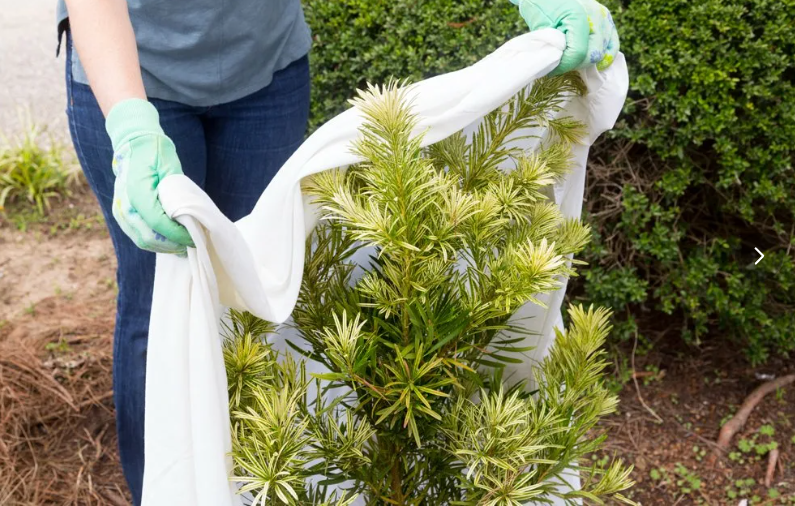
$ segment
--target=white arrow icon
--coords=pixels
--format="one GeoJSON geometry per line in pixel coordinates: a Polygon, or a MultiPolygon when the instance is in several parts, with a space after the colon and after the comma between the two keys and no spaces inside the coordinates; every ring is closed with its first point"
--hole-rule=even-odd
{"type": "Polygon", "coordinates": [[[760,255],[760,257],[755,263],[755,265],[759,263],[764,257],[764,255],[759,249],[755,247],[756,252],[760,255]]]}

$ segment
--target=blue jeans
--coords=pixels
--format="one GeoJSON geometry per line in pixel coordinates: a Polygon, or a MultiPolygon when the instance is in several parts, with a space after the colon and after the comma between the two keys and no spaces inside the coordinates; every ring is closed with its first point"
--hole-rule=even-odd
{"type": "MultiPolygon", "coordinates": [[[[274,75],[272,83],[258,92],[233,102],[211,107],[192,107],[180,103],[155,99],[149,99],[159,111],[162,128],[175,144],[185,174],[204,189],[227,217],[236,220],[248,214],[276,172],[302,142],[308,118],[310,81],[307,57],[303,57],[274,75]]],[[[113,386],[120,457],[124,473],[136,506],[141,502],[144,461],[144,411],[145,371],[149,320],[154,276],[155,254],[138,249],[122,231],[112,216],[111,207],[114,178],[111,168],[113,150],[104,126],[104,117],[89,86],[72,81],[71,72],[72,42],[67,33],[66,69],[67,111],[71,136],[80,164],[103,212],[118,260],[117,278],[118,294],[113,356],[113,386]]]]}

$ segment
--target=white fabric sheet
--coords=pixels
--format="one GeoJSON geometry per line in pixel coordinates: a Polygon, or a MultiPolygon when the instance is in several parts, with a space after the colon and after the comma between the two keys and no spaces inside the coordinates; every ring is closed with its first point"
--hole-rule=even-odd
{"type": "MultiPolygon", "coordinates": [[[[232,467],[227,388],[219,334],[219,321],[227,306],[248,311],[271,322],[287,321],[295,304],[301,283],[305,240],[317,220],[312,208],[301,194],[300,180],[308,175],[360,161],[349,150],[363,119],[354,107],[332,119],[310,136],[284,165],[262,195],[251,214],[235,223],[228,221],[200,188],[184,176],[172,176],[160,182],[159,196],[168,214],[186,226],[197,245],[185,258],[158,254],[149,336],[146,388],[144,506],[194,505],[199,506],[230,506],[242,504],[229,478],[232,467]]],[[[420,120],[416,130],[425,132],[424,145],[434,143],[473,124],[558,64],[565,43],[563,34],[550,28],[516,37],[473,66],[413,84],[410,93],[420,120]]],[[[575,146],[576,168],[554,191],[554,198],[567,216],[580,216],[588,150],[597,136],[613,126],[625,99],[628,83],[625,59],[619,54],[614,64],[603,73],[592,69],[582,72],[590,92],[584,97],[571,100],[565,112],[584,121],[590,130],[586,144],[575,146]]],[[[537,347],[528,360],[537,360],[545,356],[554,339],[553,327],[561,325],[560,309],[564,288],[545,297],[549,310],[530,305],[521,309],[519,317],[533,316],[528,325],[541,335],[532,343],[537,347]]],[[[510,371],[519,377],[528,376],[529,367],[513,367],[510,371]]],[[[284,335],[277,335],[275,346],[283,350],[284,335]]]]}

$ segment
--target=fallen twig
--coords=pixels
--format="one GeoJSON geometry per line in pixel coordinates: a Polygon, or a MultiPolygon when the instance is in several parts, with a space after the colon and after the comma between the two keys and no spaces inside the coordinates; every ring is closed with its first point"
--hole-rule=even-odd
{"type": "Polygon", "coordinates": [[[764,383],[755,389],[744,401],[737,413],[727,422],[723,426],[720,431],[714,456],[727,452],[731,445],[732,438],[740,431],[746,422],[750,414],[756,406],[767,394],[785,386],[791,383],[795,382],[795,374],[790,374],[774,380],[764,383]]]}
{"type": "Polygon", "coordinates": [[[637,379],[635,365],[635,356],[637,345],[638,340],[637,329],[635,332],[635,336],[631,358],[631,365],[633,372],[632,378],[635,386],[638,399],[642,406],[656,419],[658,423],[662,424],[664,421],[651,407],[647,405],[643,398],[641,394],[639,385],[637,379]]]}
{"type": "Polygon", "coordinates": [[[777,462],[778,462],[779,452],[778,448],[775,448],[769,451],[767,468],[765,476],[765,485],[768,489],[772,486],[773,480],[775,473],[777,462]]]}
{"type": "Polygon", "coordinates": [[[632,375],[634,379],[635,378],[645,378],[649,377],[655,380],[659,380],[665,377],[667,371],[663,370],[661,371],[634,371],[632,375]]]}
{"type": "Polygon", "coordinates": [[[128,506],[129,503],[125,500],[124,500],[123,496],[113,491],[109,490],[104,490],[101,494],[102,496],[115,506],[128,506]]]}

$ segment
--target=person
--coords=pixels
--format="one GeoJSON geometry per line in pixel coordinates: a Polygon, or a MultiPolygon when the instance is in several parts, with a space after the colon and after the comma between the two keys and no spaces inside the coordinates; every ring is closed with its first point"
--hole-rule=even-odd
{"type": "MultiPolygon", "coordinates": [[[[144,461],[144,396],[148,325],[154,276],[155,252],[183,254],[193,243],[185,228],[168,217],[158,201],[157,186],[164,177],[184,173],[205,190],[221,211],[233,221],[249,213],[272,177],[303,140],[309,112],[310,82],[308,55],[311,39],[299,0],[174,1],[142,0],[58,0],[58,42],[65,41],[67,112],[71,136],[80,164],[104,214],[118,261],[118,294],[113,356],[113,386],[120,459],[135,505],[141,502],[144,461]]],[[[512,0],[531,30],[552,27],[566,33],[566,47],[556,73],[592,65],[607,67],[618,50],[618,37],[609,11],[593,0],[512,0]]]]}

